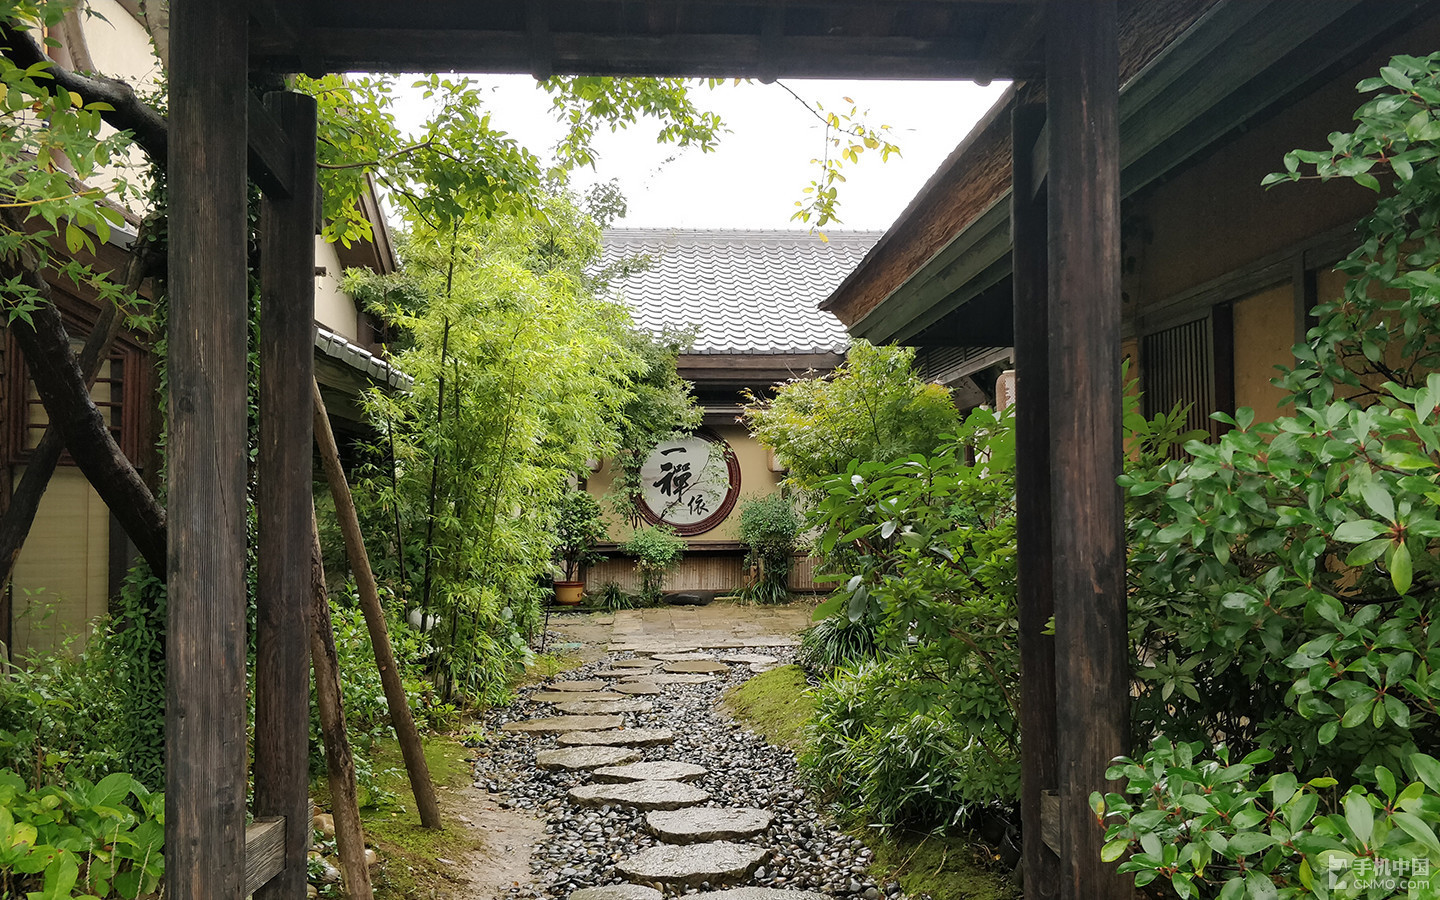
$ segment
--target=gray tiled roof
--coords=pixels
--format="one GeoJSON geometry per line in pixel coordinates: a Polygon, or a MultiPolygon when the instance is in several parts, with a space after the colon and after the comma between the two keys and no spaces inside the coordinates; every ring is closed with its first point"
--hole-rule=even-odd
{"type": "Polygon", "coordinates": [[[810,233],[794,230],[617,229],[604,232],[602,262],[607,265],[625,257],[644,255],[652,262],[647,270],[613,281],[610,289],[629,306],[637,326],[657,332],[666,326],[701,326],[692,353],[719,354],[817,353],[842,350],[849,342],[844,326],[831,314],[816,307],[861,260],[883,231],[827,231],[828,243],[810,233]]]}
{"type": "Polygon", "coordinates": [[[343,363],[374,380],[385,383],[402,391],[408,391],[413,387],[414,379],[391,364],[329,329],[316,323],[314,341],[315,347],[327,356],[343,363]]]}

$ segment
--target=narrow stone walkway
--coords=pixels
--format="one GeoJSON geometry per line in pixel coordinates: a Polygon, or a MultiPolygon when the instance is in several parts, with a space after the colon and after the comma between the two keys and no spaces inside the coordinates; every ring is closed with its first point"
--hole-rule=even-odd
{"type": "Polygon", "coordinates": [[[636,615],[617,614],[606,654],[560,680],[540,686],[489,722],[504,736],[482,758],[476,774],[511,803],[545,813],[548,839],[536,846],[532,862],[537,884],[510,893],[564,900],[653,900],[681,894],[723,900],[879,900],[883,893],[866,877],[870,851],[821,819],[796,782],[794,756],[727,722],[716,706],[723,689],[791,659],[796,640],[786,632],[809,615],[805,610],[780,610],[761,625],[731,611],[728,623],[703,609],[637,611],[636,615]]]}

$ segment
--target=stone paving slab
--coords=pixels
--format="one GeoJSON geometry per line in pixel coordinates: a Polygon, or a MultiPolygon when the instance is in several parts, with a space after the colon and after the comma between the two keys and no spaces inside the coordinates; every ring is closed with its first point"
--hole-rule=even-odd
{"type": "Polygon", "coordinates": [[[644,658],[642,659],[626,659],[612,660],[610,663],[611,668],[622,669],[652,669],[657,665],[653,658],[644,658]]]}
{"type": "Polygon", "coordinates": [[[765,665],[773,665],[779,662],[777,657],[761,654],[743,653],[721,653],[718,658],[721,662],[734,664],[765,665]]]}
{"type": "MultiPolygon", "coordinates": [[[[793,891],[775,888],[755,887],[743,887],[720,891],[710,891],[686,895],[686,900],[833,900],[829,895],[807,891],[793,891]]],[[[572,894],[570,900],[574,900],[576,895],[572,894]]]]}
{"type": "Polygon", "coordinates": [[[567,900],[662,900],[663,894],[658,890],[640,885],[629,884],[584,888],[570,893],[567,900]]]}
{"type": "Polygon", "coordinates": [[[582,701],[597,701],[620,700],[626,699],[625,693],[616,693],[608,691],[576,692],[562,691],[541,691],[524,698],[532,702],[543,703],[564,703],[582,701]]]}
{"type": "Polygon", "coordinates": [[[719,841],[681,846],[663,845],[648,849],[617,864],[618,872],[633,881],[664,884],[675,887],[696,886],[707,882],[713,885],[743,880],[768,859],[769,851],[758,847],[719,841]]]}
{"type": "Polygon", "coordinates": [[[590,692],[601,691],[607,687],[606,682],[595,680],[585,680],[583,681],[562,681],[554,682],[543,686],[551,691],[564,692],[590,692]]]}
{"type": "Polygon", "coordinates": [[[623,698],[609,701],[574,701],[557,704],[557,710],[563,713],[575,715],[599,715],[629,713],[647,713],[652,711],[654,706],[651,702],[623,698]]]}
{"type": "Polygon", "coordinates": [[[592,673],[595,678],[600,679],[635,679],[648,677],[648,670],[626,669],[620,669],[610,668],[598,670],[592,673]]]}
{"type": "Polygon", "coordinates": [[[623,719],[617,715],[609,716],[570,716],[546,717],[506,723],[500,727],[502,731],[516,733],[543,734],[562,734],[570,732],[599,732],[610,729],[619,729],[623,724],[623,719]]]}
{"type": "Polygon", "coordinates": [[[666,674],[648,675],[632,679],[632,683],[638,682],[662,686],[680,684],[702,684],[714,681],[714,677],[709,675],[688,673],[689,674],[666,674]]]}
{"type": "Polygon", "coordinates": [[[575,771],[618,766],[640,761],[642,756],[641,752],[630,747],[592,746],[587,745],[540,751],[536,754],[536,763],[539,768],[549,770],[575,771]]]}
{"type": "Polygon", "coordinates": [[[663,692],[661,687],[649,681],[623,681],[613,686],[613,690],[623,695],[657,695],[663,692]]]}
{"type": "Polygon", "coordinates": [[[721,662],[710,660],[689,660],[691,661],[670,662],[663,665],[663,671],[672,674],[696,674],[729,673],[729,666],[721,662]]]}
{"type": "Polygon", "coordinates": [[[567,794],[571,800],[582,805],[595,806],[610,804],[630,807],[642,810],[671,810],[683,808],[706,802],[711,796],[708,792],[694,786],[674,781],[636,781],[638,782],[582,785],[571,789],[567,794]]]}
{"type": "Polygon", "coordinates": [[[643,781],[676,781],[687,782],[696,780],[711,772],[708,768],[695,764],[665,760],[658,760],[597,768],[591,773],[596,782],[623,783],[643,781]]]}
{"type": "Polygon", "coordinates": [[[656,653],[650,658],[664,662],[674,662],[704,660],[713,660],[716,658],[713,654],[705,652],[687,652],[683,653],[656,653]]]}
{"type": "Polygon", "coordinates": [[[670,729],[658,728],[632,728],[612,731],[574,732],[561,734],[557,741],[560,746],[638,746],[642,747],[663,745],[673,743],[676,735],[670,729]]]}
{"type": "Polygon", "coordinates": [[[719,840],[733,840],[751,837],[765,831],[773,821],[773,816],[769,811],[752,808],[731,808],[698,807],[673,811],[658,811],[647,814],[646,825],[656,836],[669,843],[682,844],[719,840]]]}

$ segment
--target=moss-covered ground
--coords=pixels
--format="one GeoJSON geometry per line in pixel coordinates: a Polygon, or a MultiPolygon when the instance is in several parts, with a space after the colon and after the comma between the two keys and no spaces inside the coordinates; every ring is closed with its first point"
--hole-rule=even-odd
{"type": "Polygon", "coordinates": [[[867,843],[876,853],[871,873],[878,883],[899,882],[906,893],[913,896],[929,895],[934,900],[1014,900],[1020,896],[1020,891],[1008,876],[996,870],[996,861],[986,857],[984,848],[965,836],[909,835],[900,834],[877,839],[867,834],[867,843]]]}
{"type": "Polygon", "coordinates": [[[803,740],[805,726],[813,716],[815,706],[804,673],[798,666],[788,664],[754,676],[725,694],[721,704],[735,718],[771,743],[798,751],[803,740]]]}

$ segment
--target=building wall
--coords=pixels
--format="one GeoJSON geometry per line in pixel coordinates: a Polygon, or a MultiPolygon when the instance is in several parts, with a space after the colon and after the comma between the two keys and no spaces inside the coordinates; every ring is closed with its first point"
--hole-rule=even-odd
{"type": "MultiPolygon", "coordinates": [[[[742,425],[723,425],[710,427],[731,446],[740,465],[741,485],[738,501],[725,519],[708,531],[685,538],[691,550],[678,569],[667,578],[664,589],[674,591],[697,591],[726,593],[739,588],[743,583],[745,568],[743,561],[744,552],[739,543],[740,510],[747,499],[756,498],[777,492],[784,474],[770,471],[768,450],[750,436],[742,425]]],[[[637,585],[631,561],[618,551],[609,554],[609,561],[590,568],[586,576],[587,590],[595,591],[611,580],[627,590],[634,590],[637,585]]],[[[608,536],[614,543],[623,543],[631,533],[629,526],[609,512],[609,505],[604,500],[612,485],[615,472],[612,461],[606,460],[586,484],[587,491],[601,500],[608,517],[608,536]]]]}
{"type": "Polygon", "coordinates": [[[1293,291],[1289,282],[1249,296],[1235,303],[1233,315],[1235,406],[1254,408],[1257,420],[1268,420],[1291,412],[1293,408],[1280,406],[1286,392],[1270,383],[1279,373],[1275,366],[1294,364],[1291,349],[1295,341],[1295,308],[1293,291]]]}
{"type": "Polygon", "coordinates": [[[344,269],[334,245],[318,237],[315,240],[316,266],[325,270],[325,274],[315,277],[315,319],[332,331],[353,342],[360,342],[356,302],[339,288],[344,269]]]}

